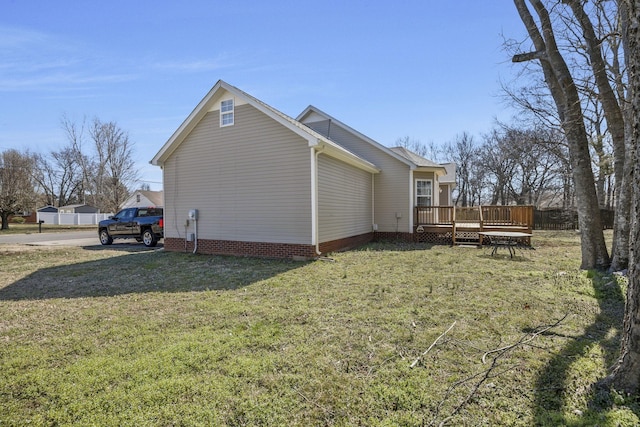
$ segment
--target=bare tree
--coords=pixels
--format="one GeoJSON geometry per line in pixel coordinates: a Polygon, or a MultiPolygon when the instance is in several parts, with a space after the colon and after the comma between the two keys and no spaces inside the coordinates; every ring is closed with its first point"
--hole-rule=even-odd
{"type": "Polygon", "coordinates": [[[66,134],[72,157],[79,167],[81,176],[79,182],[79,187],[77,191],[79,203],[88,203],[98,208],[95,189],[91,184],[96,174],[96,164],[89,156],[85,154],[88,145],[86,141],[85,128],[86,122],[84,119],[79,125],[64,115],[61,121],[61,125],[66,134]]]}
{"type": "Polygon", "coordinates": [[[630,130],[628,142],[627,159],[633,165],[632,178],[632,202],[630,236],[630,251],[627,294],[621,344],[621,355],[615,366],[612,374],[605,383],[612,385],[615,389],[636,394],[640,389],[640,162],[637,157],[640,152],[640,0],[621,0],[620,4],[623,20],[623,31],[626,55],[625,56],[629,70],[629,94],[631,117],[628,129],[630,130]]]}
{"type": "Polygon", "coordinates": [[[63,116],[62,124],[67,136],[76,164],[80,166],[81,176],[78,192],[81,196],[83,203],[89,203],[105,212],[115,212],[130,193],[130,189],[135,187],[138,177],[133,158],[133,151],[134,145],[129,139],[128,135],[114,122],[103,122],[95,118],[87,128],[85,120],[80,125],[63,116]]]}
{"type": "Polygon", "coordinates": [[[535,60],[539,61],[558,113],[568,144],[576,195],[576,200],[581,238],[582,261],[581,265],[583,269],[608,267],[610,262],[603,234],[589,150],[588,138],[584,124],[580,98],[577,89],[566,62],[559,51],[549,13],[541,0],[529,0],[539,19],[539,27],[524,0],[514,0],[514,3],[532,41],[534,46],[534,51],[513,56],[513,61],[518,62],[535,60]]]}
{"type": "MultiPolygon", "coordinates": [[[[612,268],[617,269],[625,268],[628,263],[630,197],[629,186],[625,187],[624,169],[626,148],[624,116],[618,100],[617,94],[611,85],[606,62],[603,56],[602,39],[597,36],[590,18],[584,9],[584,3],[579,0],[562,0],[570,7],[580,26],[585,47],[593,73],[598,91],[597,96],[602,105],[613,144],[614,157],[615,191],[617,196],[614,230],[613,259],[612,268]]],[[[608,2],[600,2],[601,6],[608,2]]],[[[613,38],[613,33],[608,35],[613,38]]]]}
{"type": "Polygon", "coordinates": [[[478,153],[472,136],[465,132],[457,136],[455,142],[449,144],[445,149],[449,158],[455,163],[457,168],[456,173],[457,189],[456,187],[457,194],[455,201],[455,205],[467,206],[472,205],[479,195],[478,187],[480,183],[479,180],[474,180],[474,170],[477,170],[474,165],[478,158],[478,153]]]}
{"type": "Polygon", "coordinates": [[[48,205],[56,206],[57,196],[56,198],[57,172],[53,164],[49,160],[48,158],[40,154],[34,154],[34,171],[33,176],[37,186],[37,191],[41,193],[44,198],[44,202],[48,205]]]}
{"type": "Polygon", "coordinates": [[[485,141],[479,153],[481,165],[491,176],[492,187],[491,204],[506,204],[513,203],[540,206],[543,201],[554,198],[562,189],[562,159],[558,158],[558,143],[553,131],[541,127],[528,129],[509,126],[502,124],[498,128],[494,128],[490,134],[485,136],[485,141]]]}
{"type": "Polygon", "coordinates": [[[610,147],[610,135],[606,129],[606,124],[599,104],[594,98],[590,98],[586,101],[592,104],[592,109],[591,114],[585,114],[585,124],[587,128],[592,155],[593,166],[596,176],[596,191],[600,208],[611,208],[611,201],[614,190],[608,188],[613,172],[613,156],[610,147]]]}
{"type": "MultiPolygon", "coordinates": [[[[546,151],[557,160],[556,173],[559,180],[557,194],[553,194],[544,204],[550,205],[556,203],[560,203],[563,209],[575,208],[575,193],[572,169],[567,141],[562,130],[561,121],[540,67],[538,62],[532,61],[522,64],[523,68],[520,73],[518,84],[526,83],[522,86],[515,88],[503,83],[502,90],[506,102],[514,106],[518,112],[516,119],[519,127],[524,123],[525,127],[546,133],[548,137],[545,146],[546,151]]],[[[515,55],[522,45],[513,41],[505,41],[505,50],[515,55]]],[[[504,128],[508,128],[508,125],[500,124],[504,128]]],[[[499,153],[504,156],[504,152],[499,153]]]]}
{"type": "Polygon", "coordinates": [[[32,171],[34,167],[34,161],[32,156],[28,153],[22,153],[14,149],[4,151],[0,155],[0,207],[1,229],[5,230],[9,228],[8,216],[24,211],[28,211],[34,208],[35,198],[34,184],[32,177],[32,171]]]}
{"type": "Polygon", "coordinates": [[[399,138],[395,141],[395,145],[404,148],[425,158],[436,162],[440,162],[444,153],[442,147],[438,146],[432,141],[427,144],[422,143],[421,141],[407,136],[399,138]]]}
{"type": "Polygon", "coordinates": [[[90,130],[90,134],[93,141],[98,160],[98,168],[96,188],[102,196],[102,205],[105,210],[116,212],[121,204],[129,195],[129,191],[137,182],[138,177],[133,158],[133,144],[129,139],[127,134],[114,122],[104,123],[95,118],[90,130]]]}
{"type": "Polygon", "coordinates": [[[75,155],[73,148],[66,147],[58,151],[52,151],[49,158],[39,154],[35,155],[35,159],[34,177],[39,188],[44,194],[47,204],[57,206],[64,206],[78,201],[78,192],[82,185],[82,172],[75,155]]]}
{"type": "Polygon", "coordinates": [[[487,192],[488,184],[488,175],[486,171],[482,166],[479,160],[478,148],[476,149],[475,156],[470,166],[470,173],[468,190],[469,194],[469,205],[474,206],[483,204],[488,198],[487,192]]]}
{"type": "Polygon", "coordinates": [[[508,183],[513,175],[516,166],[512,158],[505,149],[505,142],[504,137],[499,129],[494,128],[490,133],[484,136],[484,142],[479,152],[481,165],[490,176],[489,185],[491,194],[490,201],[490,205],[506,205],[510,203],[510,196],[508,188],[508,183]]]}

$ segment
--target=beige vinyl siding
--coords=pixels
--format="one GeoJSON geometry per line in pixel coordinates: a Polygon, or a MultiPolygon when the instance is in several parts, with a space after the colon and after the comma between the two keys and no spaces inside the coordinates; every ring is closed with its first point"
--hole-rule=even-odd
{"type": "Polygon", "coordinates": [[[198,209],[198,238],[206,239],[285,243],[311,244],[311,206],[310,151],[305,140],[246,103],[235,107],[234,125],[220,128],[218,111],[211,111],[202,119],[165,164],[165,206],[175,208],[165,211],[165,232],[167,237],[185,238],[185,220],[190,209],[198,209]]]}
{"type": "Polygon", "coordinates": [[[326,242],[367,233],[372,231],[371,190],[371,174],[348,165],[340,161],[321,154],[318,158],[318,206],[319,228],[319,242],[326,242]]]}
{"type": "Polygon", "coordinates": [[[328,120],[304,123],[311,128],[343,146],[348,150],[376,165],[382,171],[374,176],[375,222],[378,226],[378,231],[385,232],[408,232],[410,228],[409,224],[410,218],[409,205],[413,197],[410,193],[410,170],[409,166],[380,149],[365,141],[328,120]],[[402,218],[396,219],[396,213],[400,214],[402,218]]]}
{"type": "Polygon", "coordinates": [[[426,172],[414,171],[414,179],[432,180],[432,183],[435,183],[435,174],[432,172],[426,172]]]}

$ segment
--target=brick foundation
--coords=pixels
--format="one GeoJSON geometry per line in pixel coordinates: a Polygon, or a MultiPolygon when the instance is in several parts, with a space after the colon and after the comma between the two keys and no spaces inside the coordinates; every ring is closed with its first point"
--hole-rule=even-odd
{"type": "MultiPolygon", "coordinates": [[[[198,246],[197,253],[202,254],[225,255],[245,256],[275,258],[290,258],[294,257],[313,258],[318,256],[315,251],[315,246],[311,245],[259,242],[251,242],[220,240],[198,239],[198,246]]],[[[320,251],[324,254],[335,251],[349,249],[370,242],[373,238],[373,232],[361,235],[320,243],[320,251]]],[[[185,247],[185,240],[180,238],[164,238],[164,250],[179,252],[193,252],[195,242],[187,242],[185,247]]]]}
{"type": "Polygon", "coordinates": [[[375,232],[374,236],[374,240],[378,242],[413,242],[413,234],[405,232],[375,232]]]}
{"type": "Polygon", "coordinates": [[[372,241],[374,237],[374,233],[367,233],[361,235],[345,238],[327,242],[324,242],[319,245],[320,251],[324,254],[332,252],[354,248],[363,245],[372,241]]]}

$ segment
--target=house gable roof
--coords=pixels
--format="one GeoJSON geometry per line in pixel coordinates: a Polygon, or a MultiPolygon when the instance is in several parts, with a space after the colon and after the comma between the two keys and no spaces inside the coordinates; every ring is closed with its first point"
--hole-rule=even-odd
{"type": "Polygon", "coordinates": [[[330,120],[332,124],[339,126],[348,132],[354,135],[375,147],[379,149],[383,152],[401,162],[406,164],[412,169],[418,166],[410,160],[394,152],[390,149],[347,125],[321,110],[310,104],[303,112],[299,114],[296,120],[303,123],[305,119],[310,117],[317,116],[325,120],[330,120]]]}
{"type": "Polygon", "coordinates": [[[425,167],[441,167],[441,166],[403,147],[391,147],[390,150],[408,159],[418,166],[425,167]]]}
{"type": "Polygon", "coordinates": [[[446,171],[446,175],[442,177],[441,177],[439,181],[444,184],[445,183],[453,184],[455,188],[456,182],[456,164],[452,162],[450,163],[446,163],[442,164],[446,171]]]}
{"type": "MultiPolygon", "coordinates": [[[[363,140],[387,154],[406,164],[413,170],[419,169],[433,171],[438,175],[444,177],[448,177],[451,171],[450,164],[438,164],[406,149],[402,147],[396,147],[390,148],[383,145],[352,128],[312,105],[310,105],[295,119],[302,122],[306,119],[315,118],[325,120],[330,120],[333,125],[339,126],[348,132],[363,140]]],[[[453,165],[453,180],[449,180],[455,182],[455,165],[453,165]]]]}
{"type": "Polygon", "coordinates": [[[73,209],[81,207],[89,207],[93,208],[92,206],[85,204],[69,204],[71,205],[60,206],[59,209],[73,209]]]}
{"type": "Polygon", "coordinates": [[[153,158],[150,163],[157,166],[162,166],[169,156],[174,152],[208,112],[214,107],[218,97],[224,90],[247,103],[308,141],[310,147],[317,146],[325,153],[371,173],[376,173],[380,171],[373,163],[361,158],[301,123],[237,88],[223,81],[219,80],[195,108],[153,158]]]}
{"type": "Polygon", "coordinates": [[[158,206],[162,206],[163,204],[163,191],[140,190],[138,190],[131,196],[138,194],[140,194],[149,200],[153,205],[158,206]]]}
{"type": "Polygon", "coordinates": [[[403,147],[391,147],[390,150],[408,159],[418,167],[416,168],[425,168],[433,171],[442,177],[447,176],[448,172],[447,167],[443,164],[438,164],[415,153],[403,147]]]}

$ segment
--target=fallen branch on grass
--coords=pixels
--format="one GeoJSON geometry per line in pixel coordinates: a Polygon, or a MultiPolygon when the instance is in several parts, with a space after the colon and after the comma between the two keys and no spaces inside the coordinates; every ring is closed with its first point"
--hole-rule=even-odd
{"type": "Polygon", "coordinates": [[[434,426],[444,403],[447,402],[453,391],[459,387],[480,377],[479,381],[471,386],[471,389],[464,399],[453,409],[451,413],[438,424],[440,427],[444,426],[467,405],[469,404],[480,388],[488,379],[497,377],[514,368],[512,366],[498,371],[499,366],[499,361],[512,349],[530,342],[540,335],[553,328],[561,324],[568,316],[566,313],[562,318],[555,322],[554,324],[535,328],[532,334],[521,337],[516,343],[493,350],[485,352],[482,358],[482,362],[486,363],[487,356],[494,353],[498,353],[491,359],[491,364],[486,370],[463,379],[451,385],[436,408],[434,416],[428,426],[434,426]]]}
{"type": "Polygon", "coordinates": [[[490,354],[498,352],[503,352],[514,348],[527,343],[533,340],[540,335],[549,330],[561,324],[566,318],[569,314],[565,314],[562,318],[553,324],[552,325],[548,325],[538,330],[533,333],[527,338],[524,337],[515,343],[508,346],[503,347],[485,352],[482,358],[482,364],[486,363],[486,357],[490,354]]]}
{"type": "MultiPolygon", "coordinates": [[[[478,391],[482,385],[489,379],[497,377],[514,368],[514,367],[507,368],[497,373],[493,373],[498,367],[498,361],[499,357],[494,358],[490,367],[486,370],[470,377],[457,382],[448,389],[444,399],[441,401],[436,410],[436,418],[442,406],[450,394],[458,387],[480,376],[482,378],[475,384],[474,384],[471,390],[467,395],[454,409],[451,414],[442,420],[438,425],[440,427],[444,426],[468,404],[478,391]]],[[[433,425],[436,419],[435,416],[429,426],[433,425]]]]}
{"type": "Polygon", "coordinates": [[[317,407],[327,414],[328,414],[334,417],[335,413],[321,405],[317,402],[309,398],[299,390],[295,387],[293,387],[293,390],[301,396],[304,400],[313,405],[317,407]]]}
{"type": "Polygon", "coordinates": [[[436,344],[436,343],[450,331],[456,323],[456,321],[454,321],[449,328],[434,341],[427,349],[423,354],[414,360],[410,366],[410,368],[414,368],[419,362],[421,358],[425,356],[436,344]]]}

